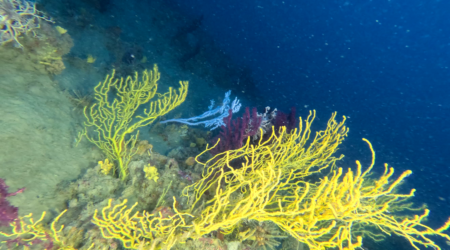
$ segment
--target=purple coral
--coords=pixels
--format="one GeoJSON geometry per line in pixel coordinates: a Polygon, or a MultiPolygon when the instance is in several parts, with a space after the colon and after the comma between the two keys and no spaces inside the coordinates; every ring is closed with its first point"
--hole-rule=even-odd
{"type": "Polygon", "coordinates": [[[252,108],[252,115],[250,116],[249,108],[247,106],[246,109],[245,113],[241,119],[242,119],[244,124],[247,124],[247,127],[246,127],[244,136],[246,137],[250,136],[253,137],[257,137],[258,134],[259,136],[260,131],[260,127],[262,123],[263,119],[263,117],[257,113],[257,109],[256,108],[252,108]]]}
{"type": "Polygon", "coordinates": [[[4,180],[0,178],[0,226],[7,226],[18,218],[18,208],[13,206],[9,203],[6,198],[10,196],[14,196],[19,193],[22,193],[25,189],[26,188],[22,188],[12,193],[8,193],[9,188],[6,184],[4,180]]]}
{"type": "Polygon", "coordinates": [[[296,116],[296,108],[292,106],[290,113],[286,114],[280,111],[277,112],[274,123],[275,132],[278,133],[280,128],[282,126],[286,127],[286,133],[290,133],[292,129],[296,128],[297,124],[298,124],[298,120],[296,116]]]}
{"type": "Polygon", "coordinates": [[[229,115],[223,119],[225,126],[220,127],[222,130],[219,135],[212,140],[212,144],[216,144],[219,139],[220,140],[217,146],[211,150],[211,153],[215,155],[228,150],[233,150],[242,147],[244,141],[249,137],[253,137],[257,135],[262,121],[262,117],[258,114],[256,108],[252,108],[252,115],[250,115],[249,107],[247,107],[245,112],[243,116],[232,121],[232,113],[229,109],[229,115]]]}
{"type": "MultiPolygon", "coordinates": [[[[20,224],[18,220],[18,208],[13,206],[7,201],[6,197],[14,196],[25,191],[25,188],[22,188],[12,193],[7,192],[9,188],[6,184],[4,180],[0,178],[0,226],[9,226],[11,223],[15,222],[16,229],[20,230],[20,224]]],[[[46,233],[45,241],[37,238],[30,241],[26,240],[22,237],[18,237],[13,239],[9,239],[5,241],[8,249],[12,249],[13,246],[24,246],[29,247],[35,245],[41,244],[46,250],[50,250],[54,248],[53,238],[48,234],[46,233]]]]}

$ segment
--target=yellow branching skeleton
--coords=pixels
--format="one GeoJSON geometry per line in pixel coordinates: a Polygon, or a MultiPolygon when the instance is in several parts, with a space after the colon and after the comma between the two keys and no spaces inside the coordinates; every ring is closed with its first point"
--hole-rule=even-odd
{"type": "MultiPolygon", "coordinates": [[[[248,141],[242,148],[217,155],[203,164],[206,170],[202,179],[184,189],[183,194],[189,197],[189,209],[174,216],[173,224],[177,229],[165,235],[161,234],[161,241],[150,243],[154,250],[157,244],[164,249],[169,249],[177,242],[182,242],[188,238],[197,238],[220,229],[224,234],[229,234],[238,229],[241,222],[248,220],[263,222],[270,221],[299,241],[308,245],[311,250],[318,250],[330,248],[355,249],[362,246],[362,236],[374,237],[393,234],[403,237],[417,250],[421,246],[442,249],[428,237],[434,235],[450,240],[449,235],[442,233],[450,226],[450,219],[441,228],[433,229],[422,223],[430,211],[425,209],[421,215],[409,216],[397,216],[394,212],[407,210],[418,211],[404,201],[413,196],[415,189],[406,194],[396,194],[395,189],[412,171],[406,171],[397,178],[393,178],[394,170],[386,165],[384,173],[378,178],[369,176],[375,162],[375,154],[370,143],[366,139],[372,153],[372,163],[364,171],[359,161],[355,171],[349,169],[345,172],[335,166],[337,160],[342,158],[333,156],[348,131],[343,121],[338,123],[333,115],[324,131],[317,132],[313,140],[309,140],[311,131],[310,127],[316,113],[311,113],[304,123],[300,125],[300,129],[287,134],[284,127],[277,133],[273,132],[271,138],[253,145],[248,141]],[[204,201],[207,190],[214,198],[204,201]],[[193,217],[188,220],[183,220],[183,225],[177,224],[180,218],[193,217]],[[240,166],[234,166],[233,161],[239,159],[240,166]],[[317,176],[316,181],[311,181],[313,175],[317,176]]],[[[114,220],[110,222],[104,212],[102,217],[95,216],[94,222],[101,228],[116,227],[114,220]]],[[[128,236],[119,234],[114,236],[125,243],[128,236]]],[[[138,223],[127,224],[141,227],[138,223]]],[[[120,216],[121,209],[115,213],[120,216]]]]}
{"type": "Polygon", "coordinates": [[[95,97],[96,103],[89,108],[84,108],[84,114],[86,118],[85,127],[79,136],[79,142],[84,135],[91,142],[97,146],[106,154],[107,158],[116,161],[121,179],[124,180],[128,174],[128,165],[132,157],[137,151],[128,150],[135,147],[139,133],[133,134],[138,128],[147,126],[152,123],[159,117],[166,114],[179,105],[185,100],[187,94],[188,82],[180,81],[180,87],[177,92],[170,87],[168,92],[164,94],[157,93],[158,81],[160,78],[160,74],[156,65],[153,70],[143,72],[140,80],[137,71],[134,77],[129,76],[126,78],[115,78],[115,72],[107,76],[104,82],[100,82],[95,88],[95,97]],[[146,104],[150,105],[144,110],[142,115],[137,115],[138,108],[146,104]],[[116,92],[116,95],[111,94],[113,88],[116,92]],[[150,101],[156,96],[156,100],[150,101]]]}

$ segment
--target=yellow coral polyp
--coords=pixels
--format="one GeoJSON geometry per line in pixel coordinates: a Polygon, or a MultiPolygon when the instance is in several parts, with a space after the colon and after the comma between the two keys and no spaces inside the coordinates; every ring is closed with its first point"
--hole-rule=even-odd
{"type": "Polygon", "coordinates": [[[145,177],[150,180],[152,180],[156,182],[159,178],[159,174],[156,167],[152,166],[149,163],[148,165],[144,167],[145,177]]]}
{"type": "Polygon", "coordinates": [[[101,171],[102,173],[106,175],[110,172],[114,165],[112,165],[114,164],[109,162],[109,159],[105,159],[104,163],[103,161],[99,161],[98,164],[100,165],[101,171]]]}
{"type": "Polygon", "coordinates": [[[132,157],[136,154],[137,150],[132,150],[136,145],[139,133],[133,134],[138,128],[147,126],[152,123],[159,117],[167,113],[182,103],[186,98],[188,86],[188,82],[180,81],[180,87],[177,92],[170,87],[168,92],[164,94],[157,93],[158,81],[160,78],[160,74],[156,65],[153,70],[143,72],[141,76],[136,72],[133,78],[131,75],[125,78],[115,78],[115,71],[94,88],[96,103],[89,108],[85,106],[84,113],[87,120],[84,124],[85,128],[79,135],[78,143],[83,136],[100,148],[106,155],[108,159],[116,161],[120,178],[124,181],[128,175],[128,165],[132,157]],[[143,105],[149,103],[148,108],[144,109],[141,115],[137,113],[138,109],[143,105]],[[155,96],[156,100],[150,102],[155,96]]]}

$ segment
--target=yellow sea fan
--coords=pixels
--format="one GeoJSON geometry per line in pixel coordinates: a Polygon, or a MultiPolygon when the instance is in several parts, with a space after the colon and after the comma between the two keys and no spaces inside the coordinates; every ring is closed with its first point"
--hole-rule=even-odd
{"type": "MultiPolygon", "coordinates": [[[[149,245],[149,250],[162,249],[170,249],[176,243],[184,243],[189,238],[198,239],[215,231],[230,235],[238,230],[237,235],[240,240],[252,242],[253,247],[270,248],[275,249],[279,243],[277,238],[282,238],[288,234],[313,250],[337,249],[342,250],[356,250],[362,248],[363,236],[377,240],[394,234],[407,240],[413,249],[431,248],[439,250],[443,249],[432,240],[438,237],[450,241],[450,236],[444,232],[450,227],[450,219],[446,221],[442,227],[434,229],[424,224],[429,213],[427,209],[413,216],[406,216],[406,212],[419,210],[411,205],[408,199],[414,195],[414,189],[407,193],[397,193],[398,187],[411,172],[407,170],[394,179],[394,169],[385,165],[384,173],[377,177],[370,174],[375,164],[375,152],[370,142],[364,139],[368,145],[372,154],[372,160],[369,166],[364,168],[360,162],[356,162],[356,169],[343,170],[335,165],[343,156],[334,156],[348,131],[344,123],[345,118],[340,122],[336,121],[334,112],[325,130],[313,133],[310,128],[316,112],[311,112],[307,119],[299,123],[299,128],[288,133],[284,126],[279,131],[272,130],[272,136],[267,140],[260,139],[257,144],[250,143],[250,138],[243,147],[217,155],[205,162],[200,161],[202,154],[207,153],[210,147],[196,157],[196,162],[206,168],[201,179],[184,189],[182,195],[188,198],[186,203],[189,207],[183,214],[178,211],[176,198],[173,197],[174,216],[165,217],[145,212],[130,213],[137,204],[129,209],[125,206],[127,201],[113,207],[111,200],[100,215],[96,211],[93,218],[93,223],[99,226],[103,237],[121,240],[125,247],[137,249],[140,244],[149,245]],[[240,165],[234,168],[232,163],[238,158],[240,165]]],[[[149,165],[144,168],[148,178],[157,173],[157,169],[149,165]]],[[[169,186],[161,197],[166,195],[169,186]]],[[[160,198],[158,203],[165,198],[160,198]]]]}
{"type": "Polygon", "coordinates": [[[128,175],[128,166],[132,158],[137,152],[135,148],[138,141],[139,133],[139,128],[147,126],[179,105],[184,101],[187,95],[188,85],[188,81],[180,81],[180,86],[177,91],[171,88],[164,94],[157,93],[158,82],[160,78],[160,74],[155,64],[153,70],[144,70],[140,76],[136,71],[134,75],[124,77],[115,77],[114,69],[111,75],[107,75],[104,81],[99,83],[94,89],[94,97],[96,103],[83,109],[86,120],[84,130],[78,134],[77,145],[84,136],[92,143],[99,147],[108,158],[115,162],[116,166],[113,170],[119,170],[118,176],[124,181],[128,175]],[[139,116],[136,112],[145,105],[147,106],[142,111],[139,116]]]}

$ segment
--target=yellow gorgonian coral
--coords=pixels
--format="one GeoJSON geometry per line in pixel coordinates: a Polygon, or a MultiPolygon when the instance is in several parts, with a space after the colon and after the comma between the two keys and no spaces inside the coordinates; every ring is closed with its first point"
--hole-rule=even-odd
{"type": "MultiPolygon", "coordinates": [[[[325,130],[317,132],[310,141],[310,126],[314,118],[315,113],[311,113],[299,128],[287,134],[285,127],[275,133],[267,140],[261,140],[255,145],[251,144],[249,139],[242,148],[217,155],[205,162],[198,161],[201,155],[197,156],[197,163],[205,167],[203,178],[184,189],[183,193],[190,208],[182,213],[176,210],[176,201],[174,197],[174,214],[162,225],[157,217],[151,217],[145,213],[135,213],[134,217],[129,217],[130,212],[123,207],[124,203],[112,208],[110,203],[103,211],[102,215],[95,214],[94,223],[99,226],[106,237],[119,239],[132,248],[137,249],[138,243],[147,246],[151,249],[170,249],[174,244],[183,242],[190,238],[197,239],[219,230],[226,235],[245,227],[238,226],[247,221],[272,224],[306,245],[312,250],[336,249],[343,250],[355,250],[362,247],[362,237],[382,238],[381,235],[396,235],[404,238],[417,250],[423,247],[441,249],[433,240],[435,236],[450,240],[449,236],[443,232],[450,227],[450,219],[441,228],[433,229],[423,223],[430,212],[426,209],[417,209],[407,202],[413,195],[415,190],[403,194],[397,192],[399,184],[412,172],[408,170],[394,178],[394,170],[385,165],[385,171],[377,178],[370,172],[375,165],[375,154],[371,144],[365,139],[372,153],[372,162],[365,170],[358,161],[355,169],[344,170],[335,165],[342,156],[334,157],[335,153],[348,131],[343,122],[336,122],[334,113],[325,130]],[[154,238],[155,232],[163,231],[158,238],[154,238]]],[[[236,233],[243,239],[252,240],[256,235],[250,231],[236,233]]],[[[275,245],[276,241],[268,242],[260,240],[257,244],[275,245]]],[[[257,236],[267,235],[262,233],[257,236]]]]}
{"type": "MultiPolygon", "coordinates": [[[[11,231],[7,233],[0,231],[0,236],[10,239],[10,241],[3,241],[0,243],[7,245],[7,249],[15,249],[24,246],[23,249],[28,249],[28,245],[38,247],[32,249],[43,249],[44,245],[48,245],[52,244],[54,249],[71,250],[77,250],[67,242],[67,239],[62,232],[64,225],[60,225],[59,230],[56,225],[61,217],[68,211],[64,210],[51,222],[48,229],[47,223],[43,222],[46,212],[43,212],[40,218],[35,221],[32,213],[24,216],[19,216],[14,222],[10,223],[11,231]]],[[[94,249],[94,243],[92,243],[87,250],[94,249]]],[[[0,249],[2,249],[1,245],[0,249]]]]}
{"type": "MultiPolygon", "coordinates": [[[[99,227],[104,238],[120,240],[126,249],[144,249],[155,250],[161,242],[168,247],[165,249],[170,249],[180,238],[178,234],[189,227],[186,222],[186,218],[193,217],[189,214],[179,212],[174,205],[174,215],[162,216],[161,213],[135,212],[132,210],[137,206],[137,202],[130,208],[126,207],[127,199],[121,203],[114,206],[112,204],[112,200],[109,200],[108,205],[102,209],[102,211],[95,210],[92,222],[99,227]]],[[[174,197],[174,204],[176,202],[174,197]]]]}
{"type": "Polygon", "coordinates": [[[115,77],[115,71],[94,88],[94,95],[96,103],[89,107],[85,107],[84,114],[86,118],[85,127],[79,134],[78,142],[84,137],[97,146],[104,152],[108,159],[116,161],[115,168],[113,168],[115,175],[117,167],[119,177],[124,181],[128,175],[128,166],[132,157],[138,152],[135,149],[139,134],[138,129],[147,126],[155,121],[159,117],[167,113],[182,103],[186,98],[188,86],[188,82],[180,81],[180,86],[177,92],[170,87],[167,93],[161,94],[157,93],[158,83],[160,76],[157,65],[151,71],[144,70],[140,76],[136,71],[135,76],[121,77],[119,78],[115,77]],[[148,108],[141,109],[144,104],[148,108]]]}
{"type": "Polygon", "coordinates": [[[379,234],[395,234],[408,240],[416,250],[421,246],[439,248],[428,236],[440,236],[450,241],[449,235],[442,233],[449,228],[450,219],[441,228],[433,229],[422,223],[430,211],[424,210],[422,215],[404,217],[406,211],[417,211],[405,202],[413,196],[414,190],[405,194],[399,194],[394,191],[412,171],[406,171],[397,178],[393,178],[393,168],[385,167],[384,174],[374,180],[370,174],[375,162],[375,154],[370,143],[366,140],[373,154],[372,164],[364,171],[358,161],[356,171],[349,169],[346,173],[340,168],[334,167],[339,158],[333,156],[348,131],[343,122],[336,122],[333,115],[324,131],[317,132],[313,140],[309,140],[310,126],[314,118],[314,112],[305,121],[305,126],[288,134],[285,128],[280,129],[278,136],[274,131],[269,141],[260,141],[256,146],[249,142],[240,149],[228,151],[211,159],[204,163],[198,162],[206,168],[203,178],[185,189],[183,193],[192,205],[188,211],[193,213],[200,205],[204,207],[193,223],[196,235],[204,235],[219,229],[224,233],[232,233],[242,221],[253,220],[261,222],[270,221],[299,241],[308,245],[310,250],[321,250],[329,248],[348,249],[356,249],[362,246],[362,236],[369,235],[364,232],[377,229],[379,234]],[[199,203],[204,197],[206,191],[214,193],[213,198],[208,201],[206,206],[199,203]],[[319,173],[326,176],[317,181],[304,178],[319,173]],[[237,159],[241,160],[240,166],[230,164],[237,159]]]}
{"type": "Polygon", "coordinates": [[[150,180],[154,180],[156,183],[159,178],[159,175],[156,167],[152,166],[149,163],[148,165],[144,167],[145,177],[150,180]]]}

